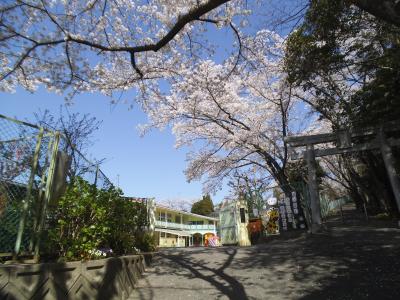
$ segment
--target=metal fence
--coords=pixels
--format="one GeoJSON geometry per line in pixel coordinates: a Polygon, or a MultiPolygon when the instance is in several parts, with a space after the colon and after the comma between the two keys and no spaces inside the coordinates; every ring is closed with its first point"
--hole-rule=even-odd
{"type": "Polygon", "coordinates": [[[0,115],[0,254],[5,255],[38,255],[41,243],[41,236],[46,228],[50,213],[48,208],[56,202],[63,194],[67,186],[75,176],[79,176],[99,188],[106,189],[112,186],[111,182],[99,168],[98,164],[92,162],[79,152],[60,132],[50,130],[22,121],[0,115]]]}
{"type": "Polygon", "coordinates": [[[352,202],[351,198],[348,196],[344,196],[337,198],[332,198],[322,192],[320,194],[320,199],[321,215],[323,219],[328,219],[326,218],[338,212],[342,213],[342,207],[346,204],[352,202]]]}
{"type": "MultiPolygon", "coordinates": [[[[296,209],[293,207],[294,203],[289,204],[287,203],[296,199],[297,204],[299,212],[298,216],[300,216],[304,218],[306,222],[307,226],[310,226],[312,221],[311,218],[311,207],[309,190],[308,185],[304,182],[296,182],[298,183],[293,183],[285,187],[277,187],[280,192],[276,193],[280,202],[280,219],[282,220],[283,211],[289,212],[290,215],[292,211],[296,209]],[[283,192],[283,190],[289,190],[293,191],[292,193],[291,200],[289,201],[287,196],[283,192]],[[282,206],[285,206],[285,209],[282,209],[282,206]]],[[[325,220],[330,216],[342,211],[342,206],[352,201],[349,196],[343,196],[339,198],[330,196],[326,193],[321,190],[319,194],[319,198],[321,213],[321,217],[325,220]]]]}

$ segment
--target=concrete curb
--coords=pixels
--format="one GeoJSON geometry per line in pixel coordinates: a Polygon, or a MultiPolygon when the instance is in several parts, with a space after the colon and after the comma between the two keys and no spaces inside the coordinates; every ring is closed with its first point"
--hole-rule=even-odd
{"type": "Polygon", "coordinates": [[[153,253],[146,253],[143,255],[133,255],[89,261],[81,261],[61,263],[23,264],[10,264],[0,265],[0,299],[16,299],[20,300],[27,299],[94,299],[127,299],[134,288],[137,282],[144,272],[147,259],[150,263],[153,253]]]}

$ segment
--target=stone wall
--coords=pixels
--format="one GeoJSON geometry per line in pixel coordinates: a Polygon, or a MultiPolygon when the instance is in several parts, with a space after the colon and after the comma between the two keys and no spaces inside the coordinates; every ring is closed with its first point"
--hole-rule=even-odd
{"type": "Polygon", "coordinates": [[[35,299],[55,299],[59,300],[68,299],[83,299],[87,300],[92,299],[127,299],[134,287],[136,282],[144,271],[145,265],[145,258],[141,255],[134,255],[106,259],[82,262],[51,263],[35,264],[8,264],[0,265],[0,299],[14,300],[35,299]]]}

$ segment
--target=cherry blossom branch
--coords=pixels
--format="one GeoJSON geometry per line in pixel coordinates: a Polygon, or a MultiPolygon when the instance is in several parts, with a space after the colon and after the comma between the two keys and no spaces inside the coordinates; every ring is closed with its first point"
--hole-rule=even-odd
{"type": "Polygon", "coordinates": [[[25,59],[29,57],[30,53],[34,51],[37,48],[42,46],[51,45],[56,45],[61,44],[67,42],[64,40],[54,40],[56,41],[40,42],[34,42],[34,45],[26,50],[25,53],[23,53],[19,60],[18,60],[12,69],[0,77],[0,81],[4,80],[5,79],[13,73],[16,69],[20,68],[25,59]]]}
{"type": "Polygon", "coordinates": [[[235,118],[225,109],[220,105],[210,88],[208,80],[207,81],[206,88],[209,93],[210,96],[213,101],[217,106],[220,111],[227,115],[228,119],[242,126],[243,128],[244,129],[250,131],[250,128],[245,124],[239,120],[235,118]]]}
{"type": "MultiPolygon", "coordinates": [[[[135,55],[136,53],[153,51],[156,52],[168,44],[189,23],[199,20],[202,16],[225,3],[230,1],[228,0],[210,0],[192,8],[186,13],[178,17],[176,22],[172,27],[158,42],[136,46],[108,46],[93,42],[71,34],[61,27],[44,6],[40,7],[19,1],[21,6],[28,6],[41,11],[47,15],[50,19],[65,35],[64,39],[52,41],[33,41],[34,45],[26,50],[25,52],[9,72],[0,77],[0,81],[6,78],[22,65],[22,64],[32,51],[39,47],[55,45],[63,43],[72,42],[79,44],[84,45],[106,52],[128,52],[130,55],[130,61],[133,68],[138,74],[140,78],[143,78],[143,74],[136,64],[135,55]]],[[[17,6],[7,7],[7,9],[15,9],[17,6]]]]}
{"type": "Polygon", "coordinates": [[[240,58],[242,55],[242,45],[241,38],[239,32],[236,28],[232,22],[231,21],[229,25],[235,34],[239,44],[239,47],[237,55],[235,61],[234,65],[230,71],[227,76],[228,77],[233,73],[237,66],[239,62],[240,58]]]}

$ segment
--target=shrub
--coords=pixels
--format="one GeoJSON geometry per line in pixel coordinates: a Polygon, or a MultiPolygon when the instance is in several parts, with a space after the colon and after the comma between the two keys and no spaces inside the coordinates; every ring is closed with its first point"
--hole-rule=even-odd
{"type": "Polygon", "coordinates": [[[156,250],[156,245],[153,234],[152,234],[149,232],[142,232],[137,235],[136,244],[136,248],[143,252],[152,252],[156,250]]]}
{"type": "Polygon", "coordinates": [[[86,259],[91,257],[91,252],[99,248],[106,239],[109,234],[110,229],[107,223],[107,210],[108,200],[104,191],[97,191],[95,186],[91,185],[86,181],[81,178],[77,177],[71,185],[67,187],[65,194],[59,201],[58,206],[54,213],[53,220],[48,233],[50,251],[55,251],[60,256],[69,259],[86,259]]]}
{"type": "Polygon", "coordinates": [[[121,197],[115,197],[113,201],[110,204],[110,208],[108,218],[110,233],[108,237],[108,244],[116,254],[120,255],[134,252],[136,241],[135,242],[136,237],[147,225],[147,211],[146,206],[142,203],[129,201],[121,197]]]}
{"type": "Polygon", "coordinates": [[[48,234],[48,251],[55,252],[60,257],[64,257],[68,260],[75,259],[84,259],[99,258],[104,256],[134,253],[136,244],[143,244],[142,232],[147,225],[147,210],[144,203],[133,202],[123,198],[121,190],[113,187],[106,189],[99,189],[78,177],[67,189],[65,194],[60,200],[55,210],[48,234]],[[111,251],[102,251],[107,248],[111,251]]]}

